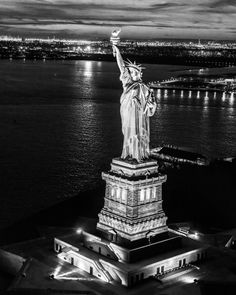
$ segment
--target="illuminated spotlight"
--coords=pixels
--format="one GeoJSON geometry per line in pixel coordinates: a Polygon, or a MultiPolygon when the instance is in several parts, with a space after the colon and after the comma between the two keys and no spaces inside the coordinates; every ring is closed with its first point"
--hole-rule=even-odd
{"type": "Polygon", "coordinates": [[[74,270],[60,274],[61,275],[57,275],[57,278],[62,277],[64,277],[73,273],[79,272],[78,271],[78,269],[74,270]]]}
{"type": "Polygon", "coordinates": [[[109,280],[103,277],[99,278],[103,281],[108,283],[109,281],[109,280]]]}
{"type": "Polygon", "coordinates": [[[81,234],[83,230],[82,228],[78,228],[76,231],[77,234],[81,234]]]}
{"type": "Polygon", "coordinates": [[[181,281],[187,284],[189,284],[194,283],[196,279],[195,278],[195,277],[188,275],[184,275],[186,276],[182,276],[180,279],[181,281]]]}
{"type": "Polygon", "coordinates": [[[63,266],[58,266],[55,270],[53,274],[50,274],[54,276],[54,278],[58,275],[62,267],[63,266]]]}
{"type": "Polygon", "coordinates": [[[70,280],[85,281],[94,281],[99,279],[93,278],[87,278],[79,277],[81,278],[69,277],[60,277],[56,279],[61,280],[70,280]]]}
{"type": "Polygon", "coordinates": [[[190,264],[189,262],[189,266],[198,270],[200,270],[200,267],[193,264],[190,264]]]}
{"type": "Polygon", "coordinates": [[[58,277],[55,279],[60,280],[78,280],[78,278],[72,277],[58,277]]]}
{"type": "Polygon", "coordinates": [[[198,238],[199,237],[199,233],[197,232],[195,232],[194,235],[195,238],[198,238]]]}

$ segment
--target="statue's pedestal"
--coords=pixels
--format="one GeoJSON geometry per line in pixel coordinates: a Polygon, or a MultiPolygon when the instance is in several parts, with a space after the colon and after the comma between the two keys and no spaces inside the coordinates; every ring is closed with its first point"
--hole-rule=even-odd
{"type": "Polygon", "coordinates": [[[108,239],[116,243],[122,240],[134,241],[146,238],[150,239],[161,233],[167,232],[166,222],[167,218],[162,208],[162,184],[166,181],[167,177],[158,173],[158,166],[156,161],[151,160],[147,160],[141,163],[134,161],[126,161],[118,158],[112,160],[110,172],[102,173],[102,177],[106,182],[106,189],[104,206],[99,215],[99,221],[96,228],[108,239]]]}
{"type": "Polygon", "coordinates": [[[195,261],[198,261],[204,258],[206,254],[206,247],[203,247],[193,240],[185,238],[167,229],[166,222],[167,218],[162,208],[162,185],[166,180],[166,176],[158,173],[158,167],[156,161],[148,160],[142,163],[113,159],[110,171],[101,175],[106,182],[105,204],[99,215],[99,221],[96,228],[92,228],[85,231],[80,228],[77,233],[54,239],[54,248],[58,255],[62,260],[74,265],[86,272],[94,276],[107,282],[114,282],[127,286],[131,286],[151,276],[159,276],[195,261]]]}

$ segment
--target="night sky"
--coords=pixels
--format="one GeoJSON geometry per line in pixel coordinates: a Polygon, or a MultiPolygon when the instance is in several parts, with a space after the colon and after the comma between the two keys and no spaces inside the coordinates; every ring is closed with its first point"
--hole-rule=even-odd
{"type": "Polygon", "coordinates": [[[89,39],[101,38],[106,39],[113,27],[122,27],[122,38],[148,39],[157,38],[179,38],[224,39],[236,39],[236,0],[165,0],[121,0],[117,1],[113,0],[95,0],[91,1],[87,0],[0,0],[0,35],[44,37],[84,38],[89,39]]]}

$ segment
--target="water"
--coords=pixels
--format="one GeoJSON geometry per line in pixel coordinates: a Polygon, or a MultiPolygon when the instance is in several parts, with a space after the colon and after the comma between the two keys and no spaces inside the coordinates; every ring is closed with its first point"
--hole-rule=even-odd
{"type": "MultiPolygon", "coordinates": [[[[1,181],[0,190],[1,207],[0,212],[0,228],[25,216],[47,207],[54,203],[76,195],[81,191],[94,188],[101,183],[101,171],[108,169],[112,158],[120,155],[122,144],[121,126],[119,111],[119,99],[122,91],[117,67],[115,63],[89,61],[54,62],[32,61],[16,61],[0,60],[0,177],[1,181]]],[[[151,145],[154,147],[164,143],[193,148],[196,151],[211,157],[235,156],[236,127],[236,98],[219,95],[215,97],[210,93],[206,97],[204,93],[197,99],[197,93],[193,92],[190,98],[187,92],[181,98],[181,93],[169,91],[165,97],[163,92],[160,98],[155,116],[151,119],[151,145]]],[[[145,81],[161,80],[187,72],[187,67],[181,66],[159,65],[146,65],[144,76],[145,81]]]]}

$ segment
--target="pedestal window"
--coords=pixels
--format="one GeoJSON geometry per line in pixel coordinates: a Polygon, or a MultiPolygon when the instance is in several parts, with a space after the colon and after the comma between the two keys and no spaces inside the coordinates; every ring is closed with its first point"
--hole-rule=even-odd
{"type": "Polygon", "coordinates": [[[115,188],[113,186],[111,189],[111,197],[114,198],[115,196],[115,188]]]}
{"type": "Polygon", "coordinates": [[[126,202],[127,198],[127,190],[123,188],[122,190],[121,197],[122,202],[126,202]]]}
{"type": "Polygon", "coordinates": [[[148,188],[146,190],[146,201],[149,201],[150,199],[151,194],[151,190],[152,189],[148,188]]]}
{"type": "Polygon", "coordinates": [[[143,202],[144,202],[145,198],[145,189],[141,189],[140,194],[140,201],[143,202]]]}
{"type": "Polygon", "coordinates": [[[121,196],[121,189],[118,187],[116,191],[116,196],[117,200],[120,200],[121,196]]]}
{"type": "Polygon", "coordinates": [[[152,199],[156,199],[157,189],[156,185],[154,188],[153,186],[152,193],[152,199]]]}

